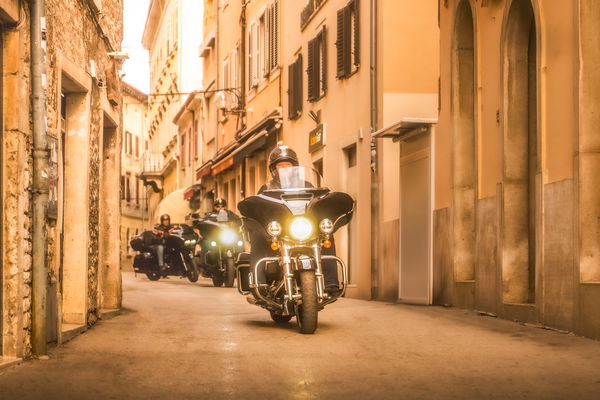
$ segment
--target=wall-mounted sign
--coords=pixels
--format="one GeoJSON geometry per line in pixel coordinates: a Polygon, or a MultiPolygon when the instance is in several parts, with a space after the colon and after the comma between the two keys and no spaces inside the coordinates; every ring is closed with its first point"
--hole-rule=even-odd
{"type": "Polygon", "coordinates": [[[321,123],[314,129],[309,133],[309,152],[312,153],[324,147],[325,143],[325,137],[326,133],[325,124],[321,123]]]}

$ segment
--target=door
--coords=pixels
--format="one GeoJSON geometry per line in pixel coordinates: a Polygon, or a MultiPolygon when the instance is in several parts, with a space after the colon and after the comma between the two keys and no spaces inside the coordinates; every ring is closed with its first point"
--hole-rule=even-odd
{"type": "Polygon", "coordinates": [[[399,300],[406,303],[431,304],[431,210],[431,193],[430,154],[429,133],[412,138],[401,143],[400,180],[400,209],[400,255],[399,300]]]}

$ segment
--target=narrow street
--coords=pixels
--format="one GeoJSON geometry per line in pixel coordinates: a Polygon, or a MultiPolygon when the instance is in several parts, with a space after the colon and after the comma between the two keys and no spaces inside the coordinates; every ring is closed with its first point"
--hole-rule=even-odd
{"type": "Polygon", "coordinates": [[[206,280],[196,284],[175,278],[156,282],[124,273],[124,309],[121,315],[101,322],[86,333],[51,351],[49,360],[29,361],[0,371],[0,399],[347,399],[385,399],[396,398],[419,399],[517,399],[598,399],[600,394],[600,343],[590,340],[478,315],[474,313],[437,307],[419,307],[344,299],[321,313],[319,330],[314,336],[297,334],[294,323],[278,326],[271,322],[268,313],[247,303],[234,289],[212,288],[206,280]]]}

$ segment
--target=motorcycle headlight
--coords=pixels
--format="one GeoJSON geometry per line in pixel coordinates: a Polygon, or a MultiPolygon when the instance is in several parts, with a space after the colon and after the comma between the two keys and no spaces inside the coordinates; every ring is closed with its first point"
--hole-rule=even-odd
{"type": "Polygon", "coordinates": [[[334,226],[333,222],[331,220],[327,219],[323,219],[320,223],[319,227],[322,233],[329,234],[333,232],[334,226]]]}
{"type": "Polygon", "coordinates": [[[293,237],[298,240],[304,240],[308,239],[311,235],[313,231],[313,226],[310,220],[304,217],[297,217],[292,220],[290,227],[290,232],[293,237]]]}
{"type": "Polygon", "coordinates": [[[276,237],[280,235],[282,231],[282,228],[280,223],[276,221],[273,221],[268,224],[267,229],[268,232],[270,236],[276,237]]]}
{"type": "Polygon", "coordinates": [[[220,240],[223,244],[230,245],[234,243],[236,241],[237,237],[236,233],[232,230],[230,229],[226,229],[220,232],[220,240]]]}

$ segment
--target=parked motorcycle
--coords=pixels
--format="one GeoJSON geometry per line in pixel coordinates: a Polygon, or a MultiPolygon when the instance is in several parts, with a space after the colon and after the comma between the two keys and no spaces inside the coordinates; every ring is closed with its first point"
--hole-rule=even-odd
{"type": "Polygon", "coordinates": [[[152,281],[156,281],[165,276],[176,276],[187,277],[190,282],[196,282],[199,277],[199,272],[196,265],[191,261],[198,238],[191,227],[187,225],[179,225],[162,237],[159,231],[151,230],[145,231],[131,240],[130,245],[138,254],[134,257],[133,268],[136,273],[143,273],[152,281]],[[164,252],[164,264],[165,270],[162,274],[159,268],[156,250],[156,246],[161,243],[165,245],[164,252]]]}
{"type": "Polygon", "coordinates": [[[233,288],[236,276],[235,261],[238,255],[243,249],[244,242],[239,231],[239,222],[229,220],[227,211],[221,210],[218,214],[203,218],[197,218],[194,223],[194,228],[198,229],[203,240],[203,244],[204,248],[197,252],[194,258],[194,263],[204,277],[211,278],[214,286],[219,287],[224,285],[233,288]]]}
{"type": "Polygon", "coordinates": [[[349,222],[353,214],[354,202],[350,196],[344,193],[332,191],[320,184],[322,180],[317,172],[301,167],[290,167],[277,170],[281,189],[272,189],[245,199],[237,205],[244,219],[244,229],[262,229],[271,242],[270,246],[277,256],[261,258],[253,267],[249,262],[249,253],[242,254],[238,260],[238,289],[242,295],[252,294],[248,301],[269,311],[273,320],[278,323],[286,323],[295,315],[300,333],[313,334],[318,324],[318,312],[345,294],[348,282],[347,267],[338,256],[322,254],[323,250],[331,247],[334,232],[349,222]],[[327,259],[336,262],[341,273],[340,289],[336,295],[326,293],[322,264],[327,259]],[[258,285],[259,268],[264,268],[266,284],[258,285]]]}

